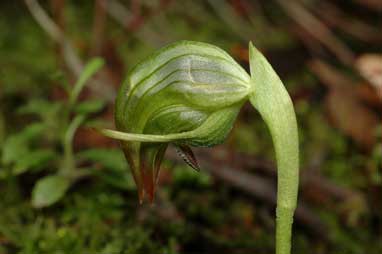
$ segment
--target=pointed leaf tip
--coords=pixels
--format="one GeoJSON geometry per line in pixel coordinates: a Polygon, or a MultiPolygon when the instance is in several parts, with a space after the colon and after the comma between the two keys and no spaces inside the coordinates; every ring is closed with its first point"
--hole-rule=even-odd
{"type": "Polygon", "coordinates": [[[190,147],[185,145],[180,145],[175,147],[178,155],[183,159],[185,163],[189,165],[190,167],[199,172],[200,170],[199,164],[198,163],[196,157],[190,147]]]}
{"type": "Polygon", "coordinates": [[[259,63],[264,61],[265,59],[265,58],[261,52],[255,47],[251,41],[249,43],[249,54],[250,72],[252,80],[256,72],[257,73],[255,68],[258,68],[262,66],[259,63]]]}

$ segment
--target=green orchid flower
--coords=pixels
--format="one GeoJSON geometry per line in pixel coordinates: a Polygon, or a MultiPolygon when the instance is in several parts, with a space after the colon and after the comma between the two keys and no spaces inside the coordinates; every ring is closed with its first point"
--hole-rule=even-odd
{"type": "Polygon", "coordinates": [[[263,55],[250,43],[249,45],[250,75],[223,50],[210,44],[188,41],[180,41],[163,48],[147,58],[133,69],[120,89],[116,100],[115,115],[116,130],[100,130],[104,135],[121,141],[121,145],[133,174],[137,186],[140,202],[147,195],[149,200],[153,200],[161,162],[169,144],[176,146],[179,154],[192,168],[199,169],[199,167],[190,147],[210,147],[224,142],[233,125],[239,111],[243,104],[248,100],[260,113],[270,130],[275,147],[278,170],[278,187],[276,241],[276,254],[290,254],[291,227],[297,200],[299,159],[297,125],[292,102],[280,79],[263,55]]]}

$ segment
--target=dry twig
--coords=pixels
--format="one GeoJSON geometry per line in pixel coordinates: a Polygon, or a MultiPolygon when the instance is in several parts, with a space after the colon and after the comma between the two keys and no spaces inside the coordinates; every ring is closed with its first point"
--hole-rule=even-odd
{"type": "MultiPolygon", "coordinates": [[[[37,0],[25,0],[26,5],[36,21],[53,40],[61,46],[63,54],[64,59],[67,67],[74,75],[77,79],[79,77],[84,67],[84,65],[82,61],[76,53],[74,48],[70,42],[65,36],[58,26],[51,19],[40,5],[37,0]]],[[[103,75],[97,79],[93,79],[90,88],[93,92],[99,95],[102,95],[103,98],[111,102],[115,99],[115,91],[110,86],[104,85],[109,83],[107,78],[103,75]]]]}
{"type": "MultiPolygon", "coordinates": [[[[227,161],[219,159],[215,156],[216,152],[207,152],[205,150],[196,149],[195,153],[203,169],[207,171],[215,177],[224,181],[234,187],[244,191],[248,194],[273,206],[276,206],[276,187],[274,181],[267,179],[267,178],[252,174],[246,172],[235,168],[227,161]]],[[[326,227],[323,223],[310,209],[300,202],[296,210],[296,221],[309,228],[311,232],[318,236],[326,236],[326,227]]],[[[183,162],[181,158],[178,157],[174,151],[169,153],[171,159],[177,162],[183,162]]]]}
{"type": "MultiPolygon", "coordinates": [[[[102,5],[110,16],[112,18],[123,27],[128,30],[131,31],[130,25],[134,18],[133,13],[128,10],[123,4],[116,0],[111,0],[106,2],[102,2],[102,5]]],[[[159,47],[164,45],[169,42],[167,39],[163,38],[163,36],[155,31],[145,24],[141,24],[139,29],[136,29],[132,35],[137,37],[143,42],[155,47],[159,47]]]]}
{"type": "Polygon", "coordinates": [[[311,36],[321,43],[333,53],[344,64],[348,66],[352,66],[354,62],[355,57],[352,51],[340,40],[317,18],[308,11],[302,4],[297,1],[277,0],[280,5],[291,18],[302,28],[311,36]]]}

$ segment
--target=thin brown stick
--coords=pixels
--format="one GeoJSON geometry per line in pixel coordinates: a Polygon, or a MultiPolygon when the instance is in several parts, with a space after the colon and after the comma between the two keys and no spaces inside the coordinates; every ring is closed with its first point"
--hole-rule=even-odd
{"type": "Polygon", "coordinates": [[[317,40],[319,41],[334,54],[335,54],[340,61],[344,64],[348,66],[353,66],[355,59],[355,57],[352,51],[340,40],[317,18],[313,15],[301,4],[297,1],[277,0],[280,5],[291,18],[309,34],[317,40]]]}
{"type": "Polygon", "coordinates": [[[92,31],[92,36],[91,55],[94,55],[92,56],[100,55],[103,43],[105,28],[107,17],[105,8],[103,7],[105,3],[106,0],[96,0],[95,4],[94,5],[93,26],[92,31]]]}
{"type": "MultiPolygon", "coordinates": [[[[110,0],[106,2],[108,3],[103,3],[103,7],[105,8],[107,12],[110,16],[112,18],[123,27],[129,31],[130,31],[130,25],[133,21],[134,17],[133,13],[129,10],[122,4],[118,1],[114,0],[110,0]]],[[[143,42],[155,47],[159,47],[164,45],[169,42],[165,37],[152,29],[146,24],[142,24],[139,29],[138,29],[131,34],[143,42]]]]}
{"type": "MultiPolygon", "coordinates": [[[[215,177],[224,181],[234,187],[244,191],[248,194],[275,207],[277,198],[276,195],[276,186],[274,181],[268,179],[257,175],[248,173],[242,170],[237,170],[228,162],[215,157],[213,152],[207,152],[203,150],[196,149],[196,155],[200,163],[201,167],[215,177]]],[[[318,236],[325,236],[326,228],[322,221],[307,207],[300,202],[296,211],[296,221],[309,228],[311,232],[318,236]]],[[[171,159],[177,162],[183,162],[183,160],[177,156],[175,152],[170,152],[169,155],[171,159]]]]}
{"type": "Polygon", "coordinates": [[[60,44],[63,50],[65,60],[67,63],[69,69],[77,76],[79,76],[83,68],[83,64],[82,63],[76,54],[75,51],[70,43],[65,37],[60,29],[51,19],[42,8],[36,0],[24,0],[30,12],[37,22],[53,40],[60,44]]]}
{"type": "MultiPolygon", "coordinates": [[[[51,38],[57,43],[61,46],[63,54],[64,60],[68,69],[72,72],[77,79],[83,71],[84,65],[82,61],[76,53],[74,48],[61,30],[52,20],[46,13],[40,5],[37,0],[24,0],[28,9],[36,21],[51,38]]],[[[115,91],[109,86],[103,85],[110,83],[106,77],[98,75],[99,79],[92,79],[92,85],[90,86],[90,90],[99,95],[106,100],[112,102],[115,97],[115,91]]]]}
{"type": "Polygon", "coordinates": [[[320,15],[320,18],[330,26],[338,28],[357,39],[367,42],[372,43],[382,43],[382,34],[380,28],[374,27],[366,23],[359,19],[352,17],[347,17],[343,11],[335,5],[326,1],[319,1],[318,7],[311,10],[320,15]],[[319,11],[323,9],[326,11],[319,11]]]}

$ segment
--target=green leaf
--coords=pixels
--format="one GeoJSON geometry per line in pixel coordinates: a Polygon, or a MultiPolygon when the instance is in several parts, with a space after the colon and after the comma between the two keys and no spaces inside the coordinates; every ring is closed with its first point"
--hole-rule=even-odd
{"type": "Polygon", "coordinates": [[[30,142],[31,142],[41,136],[45,129],[45,125],[41,123],[35,123],[27,126],[23,130],[16,134],[9,136],[5,141],[3,146],[2,163],[7,164],[11,163],[16,161],[27,153],[28,153],[29,149],[30,142]]]}
{"type": "Polygon", "coordinates": [[[254,92],[249,97],[251,103],[259,112],[269,128],[273,141],[275,149],[278,171],[278,181],[276,217],[276,254],[285,254],[290,253],[291,245],[291,234],[294,211],[297,205],[297,201],[299,174],[299,149],[297,124],[293,104],[282,82],[265,57],[250,43],[249,46],[250,62],[251,80],[255,88],[254,92]]]}
{"type": "Polygon", "coordinates": [[[25,141],[30,141],[34,140],[38,138],[43,134],[46,129],[46,125],[45,127],[44,123],[38,122],[37,123],[33,123],[28,125],[21,131],[13,136],[21,139],[25,141]]]}
{"type": "Polygon", "coordinates": [[[86,65],[82,73],[77,82],[76,82],[70,95],[69,101],[70,105],[74,105],[76,102],[80,93],[87,83],[88,80],[99,70],[103,67],[104,63],[103,59],[99,58],[94,58],[86,65]]]}
{"type": "Polygon", "coordinates": [[[45,207],[50,206],[58,201],[63,197],[70,186],[71,182],[70,180],[62,176],[58,175],[51,175],[43,178],[38,181],[35,186],[32,193],[32,205],[36,208],[41,208],[45,207]]]}
{"type": "Polygon", "coordinates": [[[96,113],[100,111],[104,108],[106,104],[105,101],[101,100],[94,99],[92,100],[88,100],[78,103],[74,108],[74,112],[78,113],[79,114],[87,114],[96,113]]]}
{"type": "Polygon", "coordinates": [[[28,152],[28,146],[25,140],[17,136],[10,136],[5,140],[3,148],[2,159],[2,163],[5,164],[9,164],[15,161],[22,156],[28,152]]]}
{"type": "MultiPolygon", "coordinates": [[[[64,104],[63,103],[59,101],[55,101],[55,102],[42,99],[31,99],[24,105],[18,108],[17,113],[20,114],[31,114],[39,116],[41,120],[42,121],[47,125],[52,127],[57,125],[57,120],[58,118],[62,118],[62,113],[64,108],[64,104]]],[[[49,135],[54,135],[54,133],[49,133],[49,135]]]]}
{"type": "Polygon", "coordinates": [[[17,113],[20,114],[35,114],[42,115],[46,114],[47,109],[48,110],[51,110],[52,106],[54,103],[47,100],[42,99],[38,98],[39,99],[34,99],[30,100],[25,104],[21,106],[17,109],[17,113]]]}
{"type": "Polygon", "coordinates": [[[23,156],[18,159],[15,164],[13,168],[13,173],[16,175],[21,174],[29,170],[34,169],[34,170],[42,168],[50,161],[56,158],[56,154],[50,149],[42,149],[38,150],[34,150],[27,153],[23,156]]]}

